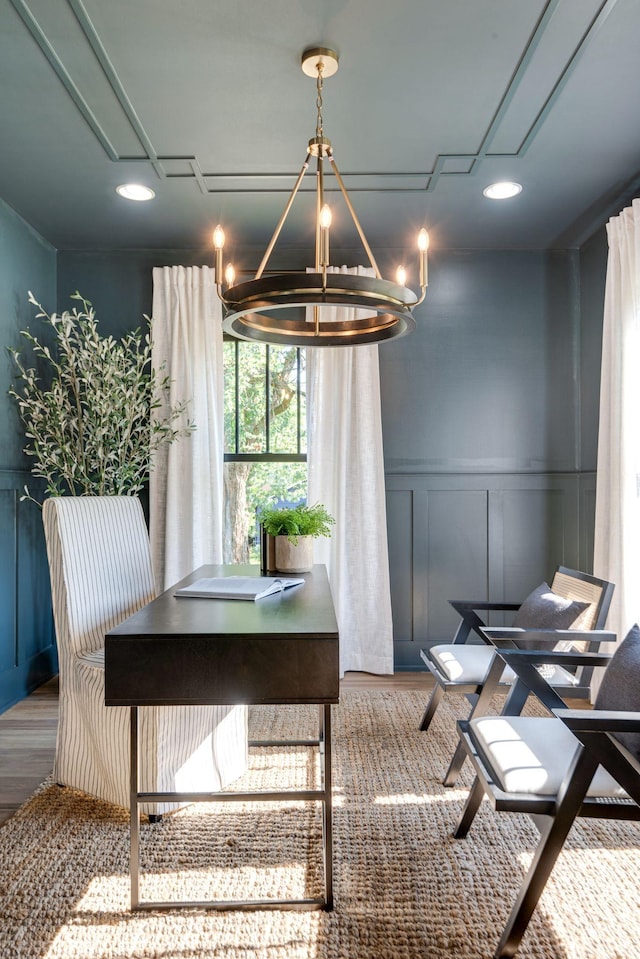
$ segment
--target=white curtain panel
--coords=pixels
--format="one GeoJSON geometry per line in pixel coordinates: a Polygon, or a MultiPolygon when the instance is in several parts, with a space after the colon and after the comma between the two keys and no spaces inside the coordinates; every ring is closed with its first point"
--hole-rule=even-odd
{"type": "MultiPolygon", "coordinates": [[[[609,249],[605,293],[597,474],[594,555],[594,573],[613,582],[615,587],[607,628],[615,631],[620,641],[633,624],[640,620],[640,288],[640,200],[636,199],[629,208],[610,220],[607,226],[609,249]]],[[[595,679],[593,693],[597,691],[601,678],[601,674],[595,679]]]]}
{"type": "MultiPolygon", "coordinates": [[[[353,347],[307,349],[308,443],[308,504],[323,503],[336,520],[331,538],[319,538],[314,541],[314,560],[327,566],[340,633],[340,674],[350,670],[384,674],[393,673],[393,638],[389,576],[378,351],[376,344],[353,347]]],[[[364,267],[344,268],[331,271],[373,276],[373,271],[364,267]]],[[[337,318],[337,310],[324,306],[322,316],[323,323],[337,318]]]]}
{"type": "Polygon", "coordinates": [[[162,365],[172,380],[168,403],[189,402],[189,415],[197,427],[188,438],[179,439],[158,453],[150,476],[150,533],[154,566],[159,590],[168,588],[203,563],[222,563],[224,425],[223,420],[223,349],[221,304],[216,291],[214,270],[207,267],[171,267],[153,268],[152,355],[154,370],[162,365]]]}

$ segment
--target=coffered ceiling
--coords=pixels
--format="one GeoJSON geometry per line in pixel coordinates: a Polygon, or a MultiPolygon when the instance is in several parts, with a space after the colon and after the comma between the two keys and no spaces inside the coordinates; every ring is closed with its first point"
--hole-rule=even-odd
{"type": "MultiPolygon", "coordinates": [[[[542,249],[577,245],[640,184],[640,123],[638,119],[640,3],[634,0],[219,0],[0,0],[0,196],[58,249],[196,248],[209,245],[212,227],[222,220],[233,245],[257,249],[268,241],[303,162],[316,122],[316,83],[300,71],[300,55],[307,46],[328,46],[339,52],[340,70],[324,84],[323,126],[370,244],[405,247],[422,224],[428,226],[434,247],[542,249]],[[500,178],[521,182],[523,193],[510,201],[489,201],[482,188],[500,178]],[[148,184],[157,194],[149,203],[128,202],[115,194],[116,185],[132,181],[148,184]]],[[[309,174],[281,238],[286,247],[312,235],[314,178],[309,174]]],[[[336,199],[335,232],[347,224],[336,199]]]]}

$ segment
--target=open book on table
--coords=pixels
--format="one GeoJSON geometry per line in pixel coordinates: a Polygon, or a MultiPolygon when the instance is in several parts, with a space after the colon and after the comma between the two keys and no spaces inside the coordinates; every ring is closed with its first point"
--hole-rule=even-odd
{"type": "Polygon", "coordinates": [[[225,577],[203,578],[175,591],[174,596],[183,597],[230,599],[247,600],[251,601],[260,599],[270,595],[280,593],[287,589],[303,584],[305,579],[297,578],[261,577],[229,576],[225,577]]]}

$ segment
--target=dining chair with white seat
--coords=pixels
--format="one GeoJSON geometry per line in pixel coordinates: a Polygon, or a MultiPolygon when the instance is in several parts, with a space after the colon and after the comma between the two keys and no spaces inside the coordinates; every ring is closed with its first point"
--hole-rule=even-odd
{"type": "MultiPolygon", "coordinates": [[[[467,837],[484,796],[497,813],[528,813],[541,835],[494,954],[494,959],[510,959],[515,954],[576,817],[640,821],[640,630],[635,625],[613,655],[556,651],[550,654],[529,650],[504,650],[499,653],[517,677],[512,688],[523,685],[549,710],[547,715],[520,715],[523,696],[507,697],[502,715],[484,716],[457,722],[461,742],[477,772],[453,835],[457,840],[467,837]],[[566,667],[576,666],[579,659],[593,667],[608,664],[593,709],[568,709],[560,694],[546,682],[539,668],[550,660],[566,667]]],[[[592,841],[597,849],[599,832],[593,830],[592,841]]],[[[585,905],[576,901],[577,911],[585,905]]]]}
{"type": "MultiPolygon", "coordinates": [[[[487,710],[491,697],[484,687],[497,662],[501,668],[498,685],[490,691],[508,693],[515,678],[513,673],[496,654],[494,642],[501,634],[514,646],[521,645],[530,648],[535,636],[540,636],[542,648],[597,652],[601,643],[614,589],[614,584],[589,574],[560,565],[555,573],[550,586],[544,581],[520,604],[489,601],[451,600],[451,604],[461,618],[453,642],[434,645],[419,652],[434,680],[434,686],[420,723],[420,730],[427,731],[444,694],[463,694],[471,705],[470,718],[487,710]],[[513,627],[496,627],[491,629],[491,639],[486,630],[489,613],[514,613],[513,627]],[[576,632],[586,634],[578,639],[576,632]]],[[[549,681],[554,686],[571,690],[570,694],[573,699],[589,699],[593,668],[589,661],[573,667],[558,665],[552,670],[549,681]]],[[[446,786],[455,785],[465,758],[465,751],[455,741],[453,755],[443,781],[446,786]]]]}

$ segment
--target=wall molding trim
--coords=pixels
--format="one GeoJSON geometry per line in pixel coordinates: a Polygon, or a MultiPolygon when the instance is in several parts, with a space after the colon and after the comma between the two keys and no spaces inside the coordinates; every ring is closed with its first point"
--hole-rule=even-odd
{"type": "Polygon", "coordinates": [[[45,489],[42,481],[35,480],[27,470],[0,469],[0,614],[3,624],[3,639],[0,645],[0,713],[23,698],[57,672],[57,656],[54,636],[48,567],[40,509],[33,502],[21,499],[26,483],[34,492],[45,489]]]}
{"type": "MultiPolygon", "coordinates": [[[[571,471],[524,473],[410,473],[386,475],[387,514],[394,637],[395,669],[422,670],[419,648],[451,640],[458,619],[448,600],[470,598],[520,603],[539,582],[548,581],[559,564],[588,571],[592,568],[595,495],[595,473],[571,471]]],[[[492,625],[506,625],[498,615],[492,625]]]]}

